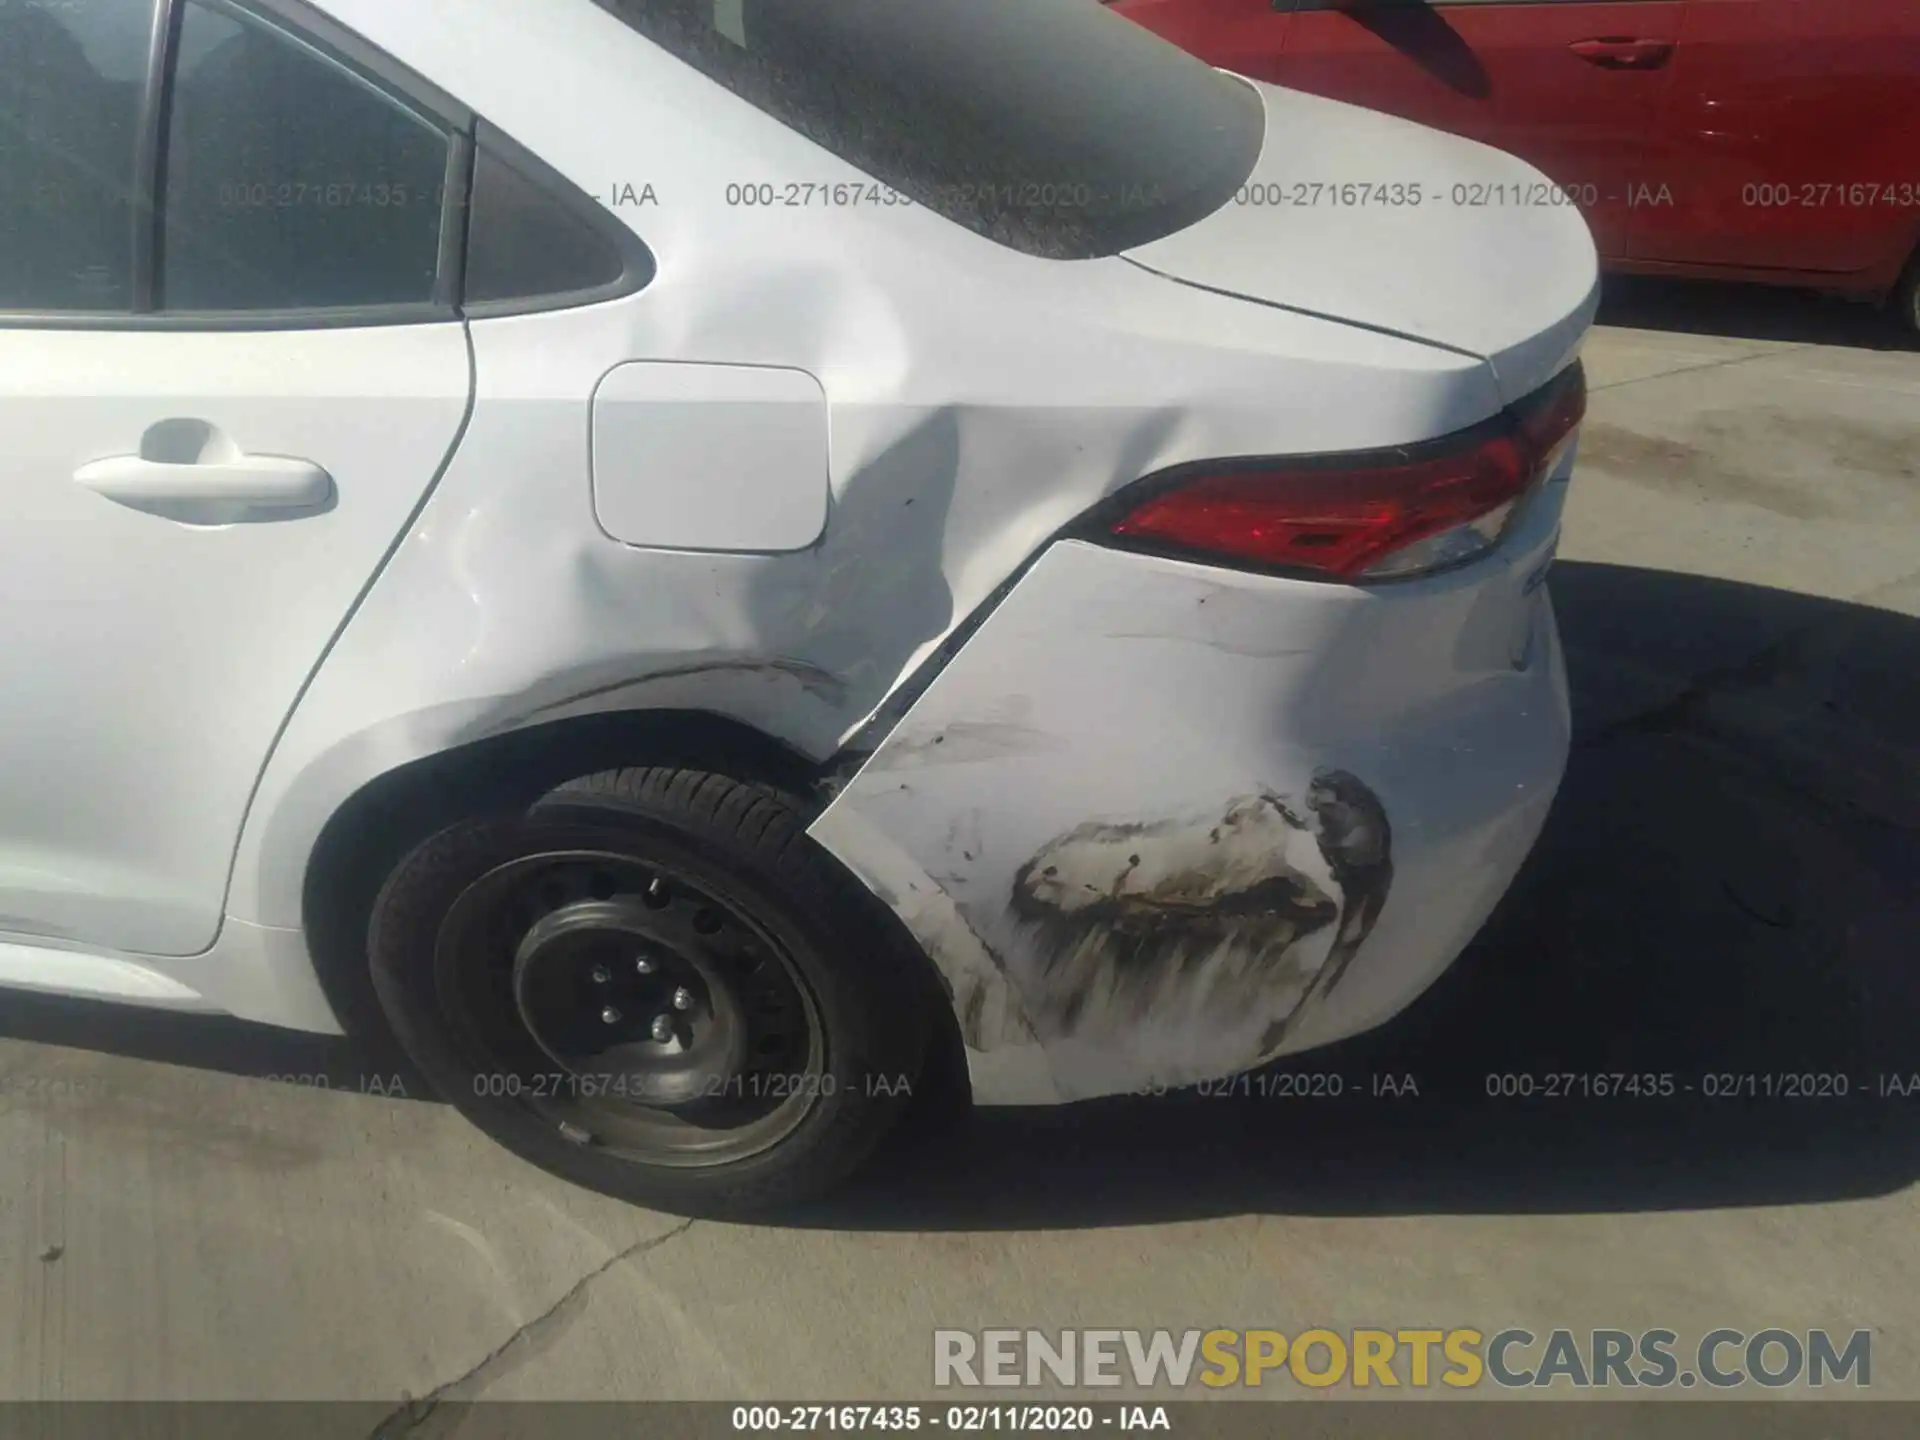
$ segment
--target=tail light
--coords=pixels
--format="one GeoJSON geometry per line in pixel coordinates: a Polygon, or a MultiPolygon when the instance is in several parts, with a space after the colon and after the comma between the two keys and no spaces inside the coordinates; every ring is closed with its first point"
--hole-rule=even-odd
{"type": "Polygon", "coordinates": [[[1400,450],[1297,460],[1241,461],[1187,468],[1123,511],[1109,532],[1121,541],[1207,559],[1352,581],[1407,577],[1463,563],[1495,546],[1526,497],[1557,468],[1586,412],[1584,371],[1577,363],[1554,381],[1493,421],[1446,439],[1400,450]]]}

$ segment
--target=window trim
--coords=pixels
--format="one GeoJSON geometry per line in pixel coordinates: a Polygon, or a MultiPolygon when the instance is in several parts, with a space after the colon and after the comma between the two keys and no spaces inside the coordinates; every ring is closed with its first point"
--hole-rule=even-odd
{"type": "Polygon", "coordinates": [[[158,229],[158,189],[165,160],[166,138],[163,109],[157,99],[167,93],[167,69],[172,52],[178,7],[174,0],[153,0],[147,69],[143,86],[134,155],[134,187],[130,199],[132,233],[130,315],[152,313],[157,283],[158,229]]]}
{"type": "Polygon", "coordinates": [[[467,203],[472,172],[474,112],[339,23],[300,0],[195,0],[210,9],[241,15],[284,32],[331,63],[343,64],[441,131],[449,143],[434,290],[431,300],[351,307],[313,307],[227,311],[155,311],[163,240],[166,154],[179,36],[186,0],[155,0],[146,80],[135,142],[133,186],[130,195],[133,228],[132,309],[107,311],[29,311],[0,309],[0,329],[140,332],[304,330],[460,321],[464,272],[467,203]]]}

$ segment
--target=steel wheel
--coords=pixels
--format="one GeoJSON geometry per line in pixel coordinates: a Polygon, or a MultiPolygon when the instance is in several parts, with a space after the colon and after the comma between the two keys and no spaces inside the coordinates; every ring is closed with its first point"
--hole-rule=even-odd
{"type": "Polygon", "coordinates": [[[567,851],[520,858],[495,868],[466,888],[448,912],[435,950],[434,980],[443,1004],[475,1058],[476,1083],[544,1114],[574,1143],[599,1146],[653,1164],[694,1166],[730,1163],[774,1145],[797,1126],[830,1085],[819,1011],[785,948],[737,907],[672,869],[613,852],[567,851]]]}
{"type": "Polygon", "coordinates": [[[834,1185],[865,1161],[904,1112],[923,1068],[937,993],[930,965],[868,892],[808,837],[798,808],[779,792],[710,772],[643,766],[570,781],[526,808],[482,813],[428,835],[394,866],[372,905],[367,942],[372,984],[393,1035],[436,1090],[496,1140],[532,1162],[575,1182],[677,1213],[733,1216],[785,1207],[834,1185]]]}

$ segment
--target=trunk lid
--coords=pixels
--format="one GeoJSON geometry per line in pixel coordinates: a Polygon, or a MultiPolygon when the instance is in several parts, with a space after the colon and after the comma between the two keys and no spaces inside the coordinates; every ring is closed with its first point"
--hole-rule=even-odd
{"type": "Polygon", "coordinates": [[[1495,372],[1504,400],[1516,401],[1558,373],[1575,356],[1598,303],[1598,261],[1591,233],[1579,212],[1544,175],[1522,160],[1479,143],[1338,101],[1250,81],[1266,108],[1265,142],[1254,172],[1236,198],[1205,219],[1170,236],[1124,252],[1125,258],[1167,278],[1256,301],[1372,328],[1484,358],[1495,372]]]}

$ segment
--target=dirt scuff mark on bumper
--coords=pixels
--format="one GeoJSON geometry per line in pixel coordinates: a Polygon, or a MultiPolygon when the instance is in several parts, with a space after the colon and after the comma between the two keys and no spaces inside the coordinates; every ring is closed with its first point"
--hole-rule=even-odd
{"type": "Polygon", "coordinates": [[[1317,772],[1301,800],[1271,792],[1240,797],[1210,815],[1142,823],[1084,823],[1043,847],[1015,876],[1009,905],[1037,957],[1025,1006],[1040,1040],[1143,1031],[1188,1037],[1204,1051],[1203,1036],[1244,1035],[1264,1053],[1280,1044],[1309,1001],[1335,988],[1379,916],[1392,879],[1391,831],[1384,808],[1370,788],[1346,770],[1317,772]]]}
{"type": "Polygon", "coordinates": [[[1062,752],[1070,748],[1066,742],[1056,736],[1016,719],[956,721],[925,735],[901,734],[877,756],[873,767],[876,774],[940,765],[959,765],[1039,753],[1062,752]]]}
{"type": "Polygon", "coordinates": [[[1314,990],[1291,1015],[1272,1023],[1262,1041],[1262,1051],[1270,1053],[1282,1044],[1296,1019],[1308,1011],[1307,1001],[1333,993],[1384,909],[1393,878],[1391,824],[1377,795],[1354,775],[1339,769],[1317,773],[1308,791],[1307,806],[1314,819],[1320,851],[1342,892],[1341,913],[1333,944],[1315,982],[1314,990]]]}

